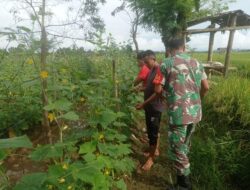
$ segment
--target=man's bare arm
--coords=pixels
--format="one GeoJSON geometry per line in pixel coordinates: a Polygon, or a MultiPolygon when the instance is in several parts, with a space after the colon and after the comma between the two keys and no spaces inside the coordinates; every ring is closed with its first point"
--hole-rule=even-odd
{"type": "Polygon", "coordinates": [[[208,80],[206,79],[202,80],[201,81],[201,86],[200,95],[202,99],[206,94],[208,92],[209,88],[208,80]]]}
{"type": "Polygon", "coordinates": [[[155,92],[146,100],[142,103],[137,105],[136,107],[137,109],[141,109],[148,104],[154,100],[160,97],[162,92],[162,85],[160,84],[156,84],[154,90],[155,92]]]}
{"type": "Polygon", "coordinates": [[[140,84],[140,83],[144,81],[140,78],[136,78],[134,81],[134,86],[136,86],[140,84]]]}

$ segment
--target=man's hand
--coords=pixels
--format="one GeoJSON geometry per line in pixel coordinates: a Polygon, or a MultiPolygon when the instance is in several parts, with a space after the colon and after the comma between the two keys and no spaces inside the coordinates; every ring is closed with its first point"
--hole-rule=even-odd
{"type": "Polygon", "coordinates": [[[201,80],[201,88],[200,93],[201,99],[205,96],[209,89],[209,84],[207,80],[208,79],[203,79],[205,80],[201,80]]]}
{"type": "Polygon", "coordinates": [[[144,104],[142,103],[137,104],[135,107],[137,110],[142,110],[144,108],[144,104]]]}

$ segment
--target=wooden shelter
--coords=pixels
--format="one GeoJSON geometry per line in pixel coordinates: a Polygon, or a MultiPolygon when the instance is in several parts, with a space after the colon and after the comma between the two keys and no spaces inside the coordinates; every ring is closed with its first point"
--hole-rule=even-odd
{"type": "Polygon", "coordinates": [[[212,23],[206,28],[202,29],[190,29],[185,31],[186,35],[195,34],[206,33],[210,33],[208,52],[208,63],[212,62],[213,53],[213,49],[215,33],[219,31],[223,32],[226,31],[230,31],[230,32],[227,49],[226,52],[225,63],[222,69],[224,74],[224,76],[226,76],[228,72],[232,49],[235,31],[238,30],[246,29],[250,29],[250,15],[249,15],[245,13],[241,10],[237,10],[235,11],[231,11],[219,14],[220,15],[210,16],[194,20],[188,22],[188,27],[189,27],[209,21],[212,23]]]}

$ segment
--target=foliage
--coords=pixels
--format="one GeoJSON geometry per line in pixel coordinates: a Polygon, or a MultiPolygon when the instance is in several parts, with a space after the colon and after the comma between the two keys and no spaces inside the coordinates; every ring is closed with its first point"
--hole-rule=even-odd
{"type": "Polygon", "coordinates": [[[216,86],[213,86],[209,96],[206,97],[205,101],[206,103],[204,109],[206,111],[205,114],[209,115],[209,118],[205,118],[207,122],[211,122],[215,125],[217,125],[221,128],[226,127],[230,127],[232,131],[232,129],[241,129],[245,128],[245,129],[249,128],[250,124],[250,102],[249,96],[250,90],[249,88],[250,84],[249,80],[243,78],[237,77],[231,77],[221,82],[221,83],[216,86]]]}
{"type": "MultiPolygon", "coordinates": [[[[49,112],[48,118],[53,129],[59,128],[59,140],[53,144],[41,145],[35,147],[29,156],[32,160],[39,161],[45,161],[49,163],[48,173],[36,173],[25,176],[17,183],[14,189],[22,189],[28,186],[35,189],[43,189],[47,188],[58,189],[109,189],[115,187],[119,189],[127,189],[123,180],[124,174],[128,175],[134,170],[134,163],[129,157],[131,150],[128,139],[129,132],[128,125],[133,122],[130,108],[118,106],[123,102],[127,101],[128,96],[121,96],[114,99],[114,84],[119,85],[119,93],[126,91],[130,91],[133,75],[136,65],[131,65],[134,59],[124,46],[120,46],[111,40],[110,46],[102,45],[97,53],[89,53],[76,49],[62,49],[48,56],[47,76],[48,82],[48,105],[43,108],[39,103],[38,105],[38,111],[43,109],[49,112]],[[116,63],[117,72],[115,82],[112,78],[112,59],[118,60],[116,63]],[[129,76],[125,72],[129,70],[129,76]]],[[[20,89],[25,91],[25,96],[20,96],[20,102],[29,97],[35,99],[39,102],[39,78],[34,78],[40,74],[36,69],[36,62],[37,56],[35,53],[31,62],[23,53],[20,58],[25,60],[23,67],[16,76],[15,81],[23,88],[17,88],[13,87],[12,93],[19,94],[20,89]],[[25,80],[21,79],[25,74],[25,80]]],[[[6,68],[16,68],[19,62],[7,62],[12,55],[4,61],[6,68]]],[[[35,114],[30,116],[30,120],[34,119],[39,121],[35,114]]],[[[25,105],[32,108],[37,105],[36,103],[25,105]]],[[[17,104],[13,102],[12,110],[17,104]]],[[[21,118],[16,116],[18,122],[21,118]]],[[[134,100],[132,97],[130,101],[134,100]]]]}
{"type": "Polygon", "coordinates": [[[0,87],[1,91],[0,100],[1,104],[0,113],[0,136],[7,136],[7,130],[13,131],[17,134],[21,134],[25,130],[32,126],[36,126],[40,123],[41,119],[41,109],[40,94],[38,86],[39,85],[39,81],[37,68],[36,61],[30,56],[30,52],[22,53],[14,52],[5,56],[2,60],[0,75],[0,87]],[[20,59],[15,59],[17,55],[20,59]],[[31,73],[28,75],[25,73],[31,73]]]}
{"type": "Polygon", "coordinates": [[[166,48],[168,47],[168,40],[172,37],[174,37],[179,35],[183,36],[182,32],[187,28],[187,21],[196,18],[203,16],[212,14],[217,13],[228,8],[226,3],[232,2],[231,0],[227,1],[220,2],[222,1],[206,0],[173,0],[169,1],[161,0],[140,0],[136,1],[132,0],[126,0],[130,2],[133,10],[138,10],[138,8],[141,15],[140,19],[140,23],[146,28],[160,33],[163,42],[166,48]]]}
{"type": "Polygon", "coordinates": [[[245,189],[250,186],[249,181],[250,176],[248,172],[249,168],[249,152],[250,144],[249,140],[250,118],[249,111],[250,106],[249,97],[249,88],[250,84],[249,80],[238,76],[231,76],[230,78],[224,79],[220,79],[217,84],[212,86],[208,96],[204,100],[204,104],[203,108],[204,112],[204,123],[198,130],[198,135],[194,141],[191,155],[191,159],[193,166],[193,177],[198,184],[197,189],[209,189],[209,187],[218,187],[218,189],[245,189]]]}

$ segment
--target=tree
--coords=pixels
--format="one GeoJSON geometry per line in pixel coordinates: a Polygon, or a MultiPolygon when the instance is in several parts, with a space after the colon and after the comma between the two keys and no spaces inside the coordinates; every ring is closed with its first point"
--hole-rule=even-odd
{"type": "Polygon", "coordinates": [[[139,47],[137,39],[138,29],[140,19],[140,15],[139,10],[136,3],[136,0],[128,2],[125,0],[123,0],[122,4],[115,9],[111,14],[114,16],[118,13],[122,11],[126,13],[128,16],[130,20],[131,28],[130,32],[135,48],[137,55],[139,51],[139,47]],[[134,15],[132,16],[127,9],[133,9],[134,13],[134,15]]]}
{"type": "Polygon", "coordinates": [[[141,15],[140,22],[146,29],[154,31],[159,32],[162,38],[162,42],[163,42],[166,49],[168,49],[168,39],[175,37],[180,36],[184,37],[183,31],[187,29],[187,21],[202,16],[215,14],[227,9],[228,9],[227,3],[234,1],[232,0],[222,0],[218,1],[214,0],[167,0],[169,1],[163,0],[137,0],[137,5],[131,3],[135,0],[127,0],[134,8],[138,9],[141,15]]]}
{"type": "MultiPolygon", "coordinates": [[[[12,11],[16,19],[20,23],[25,23],[25,26],[19,26],[15,29],[11,28],[6,28],[5,31],[1,31],[0,34],[7,35],[10,40],[16,41],[26,48],[31,49],[35,43],[37,48],[32,51],[38,53],[40,57],[39,71],[40,69],[41,91],[41,98],[43,107],[48,106],[48,93],[47,95],[48,78],[49,74],[47,70],[47,57],[49,54],[49,50],[56,37],[63,39],[65,38],[85,41],[89,41],[95,37],[95,33],[104,30],[104,24],[102,20],[98,15],[98,3],[105,3],[105,0],[63,0],[59,3],[65,3],[65,6],[68,7],[68,13],[75,14],[70,16],[69,16],[65,22],[57,24],[49,23],[53,15],[52,11],[53,5],[57,4],[58,0],[11,0],[16,4],[12,11]],[[70,29],[77,28],[82,30],[83,37],[81,38],[65,34],[65,29],[62,33],[56,32],[52,29],[56,27],[70,27],[70,29]],[[70,2],[78,4],[76,10],[68,5],[70,2]],[[27,24],[27,18],[26,15],[27,15],[32,24],[27,24]]],[[[48,115],[48,111],[44,109],[42,124],[44,131],[50,143],[52,143],[51,132],[48,115]]]]}

